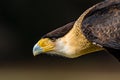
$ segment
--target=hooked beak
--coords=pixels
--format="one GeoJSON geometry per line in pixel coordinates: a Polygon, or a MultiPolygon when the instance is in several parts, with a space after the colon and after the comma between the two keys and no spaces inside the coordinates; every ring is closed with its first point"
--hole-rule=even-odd
{"type": "Polygon", "coordinates": [[[44,53],[49,52],[54,50],[54,43],[48,38],[42,38],[44,39],[40,39],[36,45],[35,43],[35,46],[33,48],[33,55],[35,56],[41,54],[39,53],[44,53]]]}
{"type": "Polygon", "coordinates": [[[33,54],[34,56],[38,55],[43,52],[43,50],[38,44],[35,44],[34,48],[33,46],[33,54]]]}

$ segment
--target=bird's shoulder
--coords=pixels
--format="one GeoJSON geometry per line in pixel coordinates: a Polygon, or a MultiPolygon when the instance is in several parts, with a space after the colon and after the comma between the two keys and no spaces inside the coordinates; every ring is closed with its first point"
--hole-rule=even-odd
{"type": "Polygon", "coordinates": [[[106,47],[112,47],[110,48],[120,49],[120,1],[117,0],[115,0],[119,2],[112,1],[114,2],[109,2],[111,1],[107,2],[107,1],[100,3],[92,10],[86,15],[82,23],[82,27],[81,27],[85,36],[91,41],[106,47]]]}

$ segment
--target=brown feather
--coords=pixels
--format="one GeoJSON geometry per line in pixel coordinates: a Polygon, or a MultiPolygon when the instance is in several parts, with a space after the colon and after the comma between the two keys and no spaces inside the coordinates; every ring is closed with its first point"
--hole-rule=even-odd
{"type": "Polygon", "coordinates": [[[109,3],[105,2],[106,3],[102,2],[101,5],[102,7],[101,8],[97,8],[100,4],[96,5],[95,10],[96,11],[93,11],[87,14],[82,23],[82,27],[81,27],[85,36],[87,37],[87,39],[91,41],[106,47],[108,47],[116,49],[120,49],[120,1],[117,2],[113,1],[109,1],[107,2],[109,3]]]}

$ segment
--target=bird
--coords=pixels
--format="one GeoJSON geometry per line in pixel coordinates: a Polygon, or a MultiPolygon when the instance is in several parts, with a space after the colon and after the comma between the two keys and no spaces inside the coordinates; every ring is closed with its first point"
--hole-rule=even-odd
{"type": "Polygon", "coordinates": [[[100,2],[87,9],[87,10],[83,12],[77,20],[69,23],[50,32],[42,36],[38,42],[34,45],[33,50],[33,54],[34,56],[38,55],[42,53],[53,54],[69,58],[76,58],[80,56],[104,50],[105,51],[110,53],[114,56],[120,61],[120,0],[107,0],[100,2]]]}

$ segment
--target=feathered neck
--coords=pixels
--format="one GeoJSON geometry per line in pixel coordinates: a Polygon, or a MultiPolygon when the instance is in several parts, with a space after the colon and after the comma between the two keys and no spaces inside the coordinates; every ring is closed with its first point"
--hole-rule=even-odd
{"type": "Polygon", "coordinates": [[[81,24],[83,20],[87,13],[88,15],[89,11],[90,11],[96,6],[94,6],[90,8],[83,13],[78,19],[75,23],[73,27],[70,31],[71,32],[69,32],[62,38],[58,41],[58,44],[61,48],[59,48],[59,51],[62,51],[60,52],[64,54],[60,54],[67,57],[72,58],[87,54],[93,52],[102,50],[104,49],[99,46],[93,44],[89,41],[87,39],[84,35],[81,29],[81,24]],[[62,44],[62,47],[61,46],[62,44]]]}

